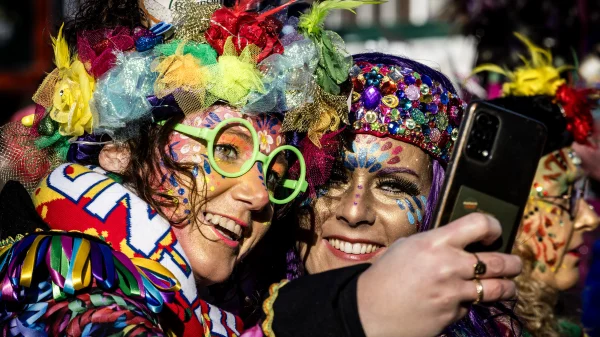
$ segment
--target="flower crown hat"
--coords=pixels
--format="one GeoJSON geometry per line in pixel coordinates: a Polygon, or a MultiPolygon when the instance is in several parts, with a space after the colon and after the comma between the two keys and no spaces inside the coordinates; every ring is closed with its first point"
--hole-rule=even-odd
{"type": "MultiPolygon", "coordinates": [[[[340,123],[347,122],[347,97],[339,87],[345,82],[352,62],[342,40],[335,32],[323,30],[323,22],[331,9],[352,10],[361,5],[382,2],[369,0],[350,1],[332,0],[314,3],[308,12],[298,18],[285,16],[286,9],[294,0],[278,7],[258,11],[260,0],[237,0],[231,9],[215,3],[180,0],[167,16],[172,23],[158,22],[148,29],[117,27],[78,32],[76,46],[68,46],[61,29],[53,42],[56,69],[47,76],[33,97],[37,113],[24,118],[22,122],[4,125],[0,142],[0,180],[19,180],[30,192],[46,174],[63,162],[91,163],[95,161],[103,145],[112,141],[125,141],[139,134],[139,123],[146,123],[178,113],[188,114],[220,102],[239,108],[246,114],[276,114],[284,117],[284,131],[306,134],[317,147],[324,132],[338,129],[340,123]],[[303,117],[308,110],[316,109],[309,120],[303,117]]],[[[145,1],[146,7],[160,7],[159,2],[145,1]]]]}

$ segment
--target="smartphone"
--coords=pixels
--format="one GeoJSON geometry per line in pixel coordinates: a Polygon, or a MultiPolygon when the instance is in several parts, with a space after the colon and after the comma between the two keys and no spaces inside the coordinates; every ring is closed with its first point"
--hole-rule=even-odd
{"type": "Polygon", "coordinates": [[[433,219],[435,228],[473,212],[486,213],[498,219],[503,228],[502,236],[490,246],[475,244],[468,246],[467,250],[472,252],[495,251],[510,253],[532,185],[535,173],[545,145],[547,133],[546,127],[538,121],[485,101],[475,101],[468,106],[461,124],[461,130],[455,143],[454,152],[446,170],[445,180],[433,219]]]}

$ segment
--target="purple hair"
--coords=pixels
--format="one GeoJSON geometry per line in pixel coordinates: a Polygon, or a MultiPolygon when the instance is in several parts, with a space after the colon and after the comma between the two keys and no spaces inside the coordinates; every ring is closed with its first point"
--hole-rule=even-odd
{"type": "Polygon", "coordinates": [[[420,232],[426,231],[430,229],[430,224],[433,213],[435,209],[444,180],[445,175],[445,171],[441,164],[440,164],[438,160],[433,160],[433,164],[432,181],[429,196],[428,195],[426,209],[423,222],[419,229],[420,232]]]}

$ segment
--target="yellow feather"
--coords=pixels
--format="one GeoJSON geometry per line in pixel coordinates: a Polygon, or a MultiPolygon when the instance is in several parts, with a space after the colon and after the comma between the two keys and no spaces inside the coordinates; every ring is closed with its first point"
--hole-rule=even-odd
{"type": "Polygon", "coordinates": [[[60,29],[56,38],[51,37],[52,42],[54,51],[54,61],[58,69],[65,69],[70,67],[71,62],[71,58],[68,45],[62,34],[64,23],[60,29]]]}
{"type": "Polygon", "coordinates": [[[479,66],[474,69],[473,70],[471,74],[473,75],[484,71],[487,71],[501,74],[505,76],[509,76],[509,73],[504,69],[497,65],[493,64],[484,64],[479,66]]]}
{"type": "Polygon", "coordinates": [[[528,38],[516,32],[514,34],[518,39],[524,43],[529,50],[531,55],[531,61],[533,67],[539,67],[548,65],[552,65],[552,56],[550,52],[535,45],[528,38]]]}

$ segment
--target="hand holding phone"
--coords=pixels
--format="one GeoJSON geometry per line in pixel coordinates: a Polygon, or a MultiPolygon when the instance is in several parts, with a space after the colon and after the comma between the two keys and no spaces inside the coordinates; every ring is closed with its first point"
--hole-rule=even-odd
{"type": "Polygon", "coordinates": [[[470,251],[493,251],[510,252],[519,226],[533,180],[545,143],[547,131],[545,126],[540,122],[484,101],[470,103],[463,120],[453,155],[447,168],[445,180],[433,220],[435,227],[441,226],[461,217],[474,212],[486,213],[498,219],[503,228],[503,235],[490,246],[476,244],[466,247],[470,251]]]}

